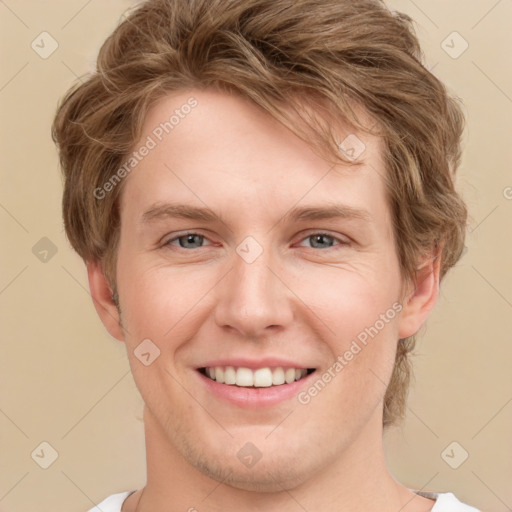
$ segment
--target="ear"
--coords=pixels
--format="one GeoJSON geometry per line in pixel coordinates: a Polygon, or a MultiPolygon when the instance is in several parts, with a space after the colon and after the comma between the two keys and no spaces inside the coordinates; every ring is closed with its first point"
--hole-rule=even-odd
{"type": "Polygon", "coordinates": [[[94,305],[99,316],[103,324],[111,336],[120,341],[124,341],[124,335],[117,307],[112,297],[112,291],[105,276],[100,262],[95,261],[87,263],[87,269],[89,285],[94,305]]]}
{"type": "Polygon", "coordinates": [[[402,304],[403,308],[400,317],[398,334],[400,339],[409,337],[417,333],[433,309],[437,301],[439,293],[440,251],[437,251],[434,255],[430,257],[422,264],[418,270],[416,279],[412,286],[412,290],[405,297],[402,304]]]}

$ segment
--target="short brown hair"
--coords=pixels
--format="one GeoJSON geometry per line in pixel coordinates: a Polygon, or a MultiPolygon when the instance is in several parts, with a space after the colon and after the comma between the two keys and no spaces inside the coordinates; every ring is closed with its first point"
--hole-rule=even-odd
{"type": "MultiPolygon", "coordinates": [[[[460,160],[460,140],[465,120],[457,100],[448,94],[443,84],[424,67],[422,53],[409,16],[389,10],[380,0],[147,0],[132,11],[106,40],[99,53],[96,71],[69,90],[59,107],[51,131],[58,146],[65,183],[62,207],[66,232],[73,247],[85,261],[100,261],[115,295],[116,285],[115,272],[120,222],[118,205],[123,183],[99,201],[93,192],[116,173],[140,136],[145,116],[151,105],[170,92],[202,87],[233,91],[249,99],[315,147],[326,149],[335,159],[347,161],[341,154],[332,124],[302,108],[304,97],[321,112],[363,130],[367,129],[357,118],[355,106],[361,107],[374,120],[383,139],[387,192],[393,218],[396,249],[404,279],[413,279],[421,257],[436,249],[441,260],[440,278],[459,260],[464,244],[467,213],[464,202],[454,189],[454,176],[460,160]],[[303,127],[290,117],[290,105],[304,120],[303,127]]],[[[394,371],[384,399],[383,426],[391,425],[404,414],[411,369],[409,355],[415,345],[415,335],[398,341],[394,371]]]]}

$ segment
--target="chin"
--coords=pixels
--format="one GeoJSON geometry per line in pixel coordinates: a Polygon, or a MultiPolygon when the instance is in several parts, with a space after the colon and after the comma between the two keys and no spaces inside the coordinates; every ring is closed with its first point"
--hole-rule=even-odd
{"type": "Polygon", "coordinates": [[[290,490],[307,481],[311,476],[306,468],[296,466],[292,468],[287,457],[282,461],[276,460],[263,462],[265,461],[261,460],[252,468],[246,468],[241,464],[226,464],[220,465],[216,462],[201,460],[196,468],[211,478],[224,484],[242,490],[267,493],[280,492],[284,490],[290,490]]]}
{"type": "Polygon", "coordinates": [[[200,472],[216,481],[238,489],[256,492],[280,492],[284,490],[290,490],[310,479],[321,467],[316,468],[312,457],[308,457],[300,447],[295,448],[285,447],[283,443],[267,443],[267,447],[261,449],[261,457],[253,464],[244,464],[243,460],[246,453],[254,453],[249,443],[241,443],[233,440],[230,447],[228,443],[204,445],[197,443],[191,444],[190,439],[182,439],[177,447],[187,461],[200,472]],[[239,446],[245,446],[246,451],[240,450],[239,446]]]}

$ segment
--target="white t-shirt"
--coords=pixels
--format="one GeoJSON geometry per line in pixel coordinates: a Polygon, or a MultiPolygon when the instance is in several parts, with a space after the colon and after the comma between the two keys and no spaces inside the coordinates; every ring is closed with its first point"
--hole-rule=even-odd
{"type": "MultiPolygon", "coordinates": [[[[435,499],[436,501],[430,512],[480,512],[479,510],[461,502],[455,497],[453,493],[436,493],[412,490],[417,494],[427,498],[435,499]]],[[[128,496],[137,491],[127,491],[110,496],[93,508],[87,512],[121,512],[122,505],[128,496]]]]}

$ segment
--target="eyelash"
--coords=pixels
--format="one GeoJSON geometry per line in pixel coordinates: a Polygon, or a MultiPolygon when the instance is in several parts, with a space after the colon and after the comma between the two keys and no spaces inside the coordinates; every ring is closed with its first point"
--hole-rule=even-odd
{"type": "MultiPolygon", "coordinates": [[[[326,251],[330,249],[334,249],[338,246],[347,246],[351,244],[349,242],[324,232],[312,232],[300,240],[301,242],[305,240],[314,236],[323,236],[331,239],[339,243],[337,245],[323,249],[317,249],[322,251],[326,251]]],[[[199,233],[191,231],[191,232],[182,233],[175,237],[163,243],[164,247],[168,246],[172,246],[172,242],[178,241],[180,239],[188,236],[195,235],[202,237],[202,238],[207,240],[209,239],[205,236],[199,233]]],[[[202,247],[191,249],[176,246],[176,249],[180,249],[185,251],[189,251],[202,248],[202,247]]],[[[313,249],[317,248],[311,247],[313,249]]]]}

